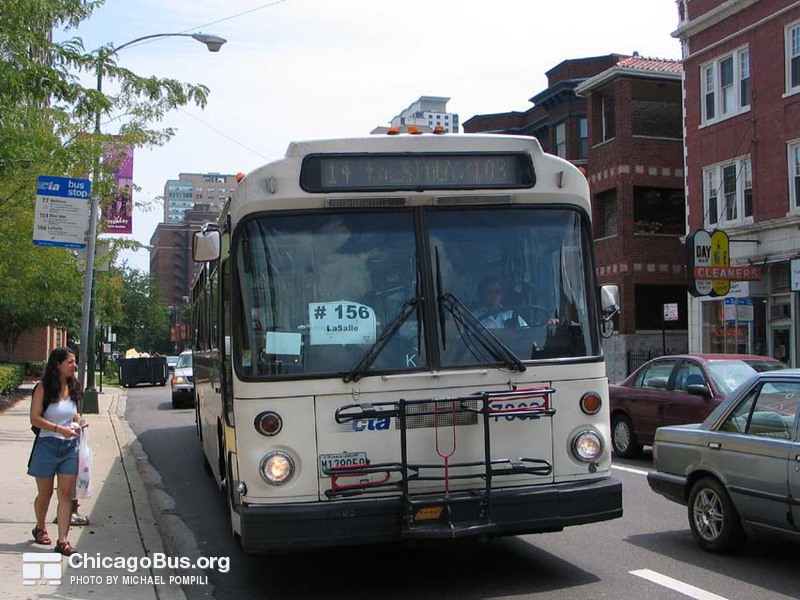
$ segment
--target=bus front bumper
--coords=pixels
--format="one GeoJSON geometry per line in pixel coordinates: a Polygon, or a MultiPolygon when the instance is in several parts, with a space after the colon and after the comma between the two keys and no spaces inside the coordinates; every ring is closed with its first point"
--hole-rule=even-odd
{"type": "Polygon", "coordinates": [[[413,535],[405,535],[409,531],[404,522],[405,507],[401,498],[354,499],[283,505],[256,505],[246,504],[241,507],[241,542],[244,550],[251,553],[286,552],[334,546],[396,542],[407,538],[422,539],[438,539],[449,537],[485,536],[516,535],[559,531],[566,527],[622,517],[622,484],[614,479],[602,479],[589,482],[559,484],[537,487],[510,488],[493,491],[490,498],[491,512],[488,526],[464,527],[460,536],[446,525],[425,527],[413,535]],[[451,535],[442,535],[442,531],[452,531],[451,535]]]}

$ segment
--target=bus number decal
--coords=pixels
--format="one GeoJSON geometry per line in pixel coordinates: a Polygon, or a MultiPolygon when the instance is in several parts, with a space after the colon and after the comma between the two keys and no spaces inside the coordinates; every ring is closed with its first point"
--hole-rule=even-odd
{"type": "MultiPolygon", "coordinates": [[[[490,405],[492,409],[497,410],[523,408],[532,407],[541,408],[545,408],[545,402],[537,402],[535,401],[530,403],[523,402],[513,403],[493,403],[490,405]]],[[[493,415],[491,418],[496,422],[502,419],[507,421],[535,419],[536,415],[512,415],[514,414],[505,415],[501,414],[493,415]]]]}
{"type": "Polygon", "coordinates": [[[376,319],[374,310],[370,307],[359,303],[347,301],[336,301],[336,302],[308,303],[310,330],[310,345],[326,345],[373,344],[376,338],[376,319]]]}

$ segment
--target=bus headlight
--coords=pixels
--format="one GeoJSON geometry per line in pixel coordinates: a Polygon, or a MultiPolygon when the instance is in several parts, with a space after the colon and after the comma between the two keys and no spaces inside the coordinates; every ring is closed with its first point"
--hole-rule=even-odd
{"type": "Polygon", "coordinates": [[[262,477],[267,483],[278,486],[287,483],[293,475],[295,470],[295,465],[293,460],[289,455],[284,452],[275,451],[268,454],[263,458],[259,466],[259,471],[262,477]]]}
{"type": "Polygon", "coordinates": [[[586,462],[594,462],[600,457],[603,452],[603,443],[599,434],[591,430],[582,430],[573,438],[572,447],[572,453],[579,461],[586,462]]]}

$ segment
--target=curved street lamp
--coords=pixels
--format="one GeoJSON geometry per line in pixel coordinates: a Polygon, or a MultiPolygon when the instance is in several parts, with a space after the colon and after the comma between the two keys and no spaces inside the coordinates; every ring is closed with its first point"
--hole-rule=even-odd
{"type": "MultiPolygon", "coordinates": [[[[95,358],[94,289],[95,274],[94,265],[98,213],[100,199],[95,192],[91,199],[90,218],[87,245],[87,254],[82,306],[81,337],[81,348],[78,377],[81,385],[86,381],[84,396],[83,412],[94,413],[98,412],[97,395],[95,388],[95,358]]],[[[98,56],[96,91],[102,94],[103,60],[132,45],[151,39],[171,37],[190,37],[204,44],[210,52],[218,52],[226,40],[216,35],[200,33],[159,33],[139,37],[106,51],[99,51],[98,56]]],[[[101,112],[99,108],[96,112],[94,134],[101,134],[101,112]]],[[[95,163],[93,177],[93,187],[96,191],[96,184],[99,174],[99,165],[100,157],[98,156],[95,163]]]]}

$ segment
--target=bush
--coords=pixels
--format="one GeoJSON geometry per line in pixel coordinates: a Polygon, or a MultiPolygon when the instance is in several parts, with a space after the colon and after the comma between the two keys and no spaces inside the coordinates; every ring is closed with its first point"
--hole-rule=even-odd
{"type": "Polygon", "coordinates": [[[5,364],[0,366],[0,394],[8,394],[16,390],[22,383],[24,375],[24,368],[22,365],[14,364],[5,364]]]}
{"type": "Polygon", "coordinates": [[[48,361],[29,361],[25,363],[25,376],[34,377],[41,379],[44,373],[48,361]]]}

